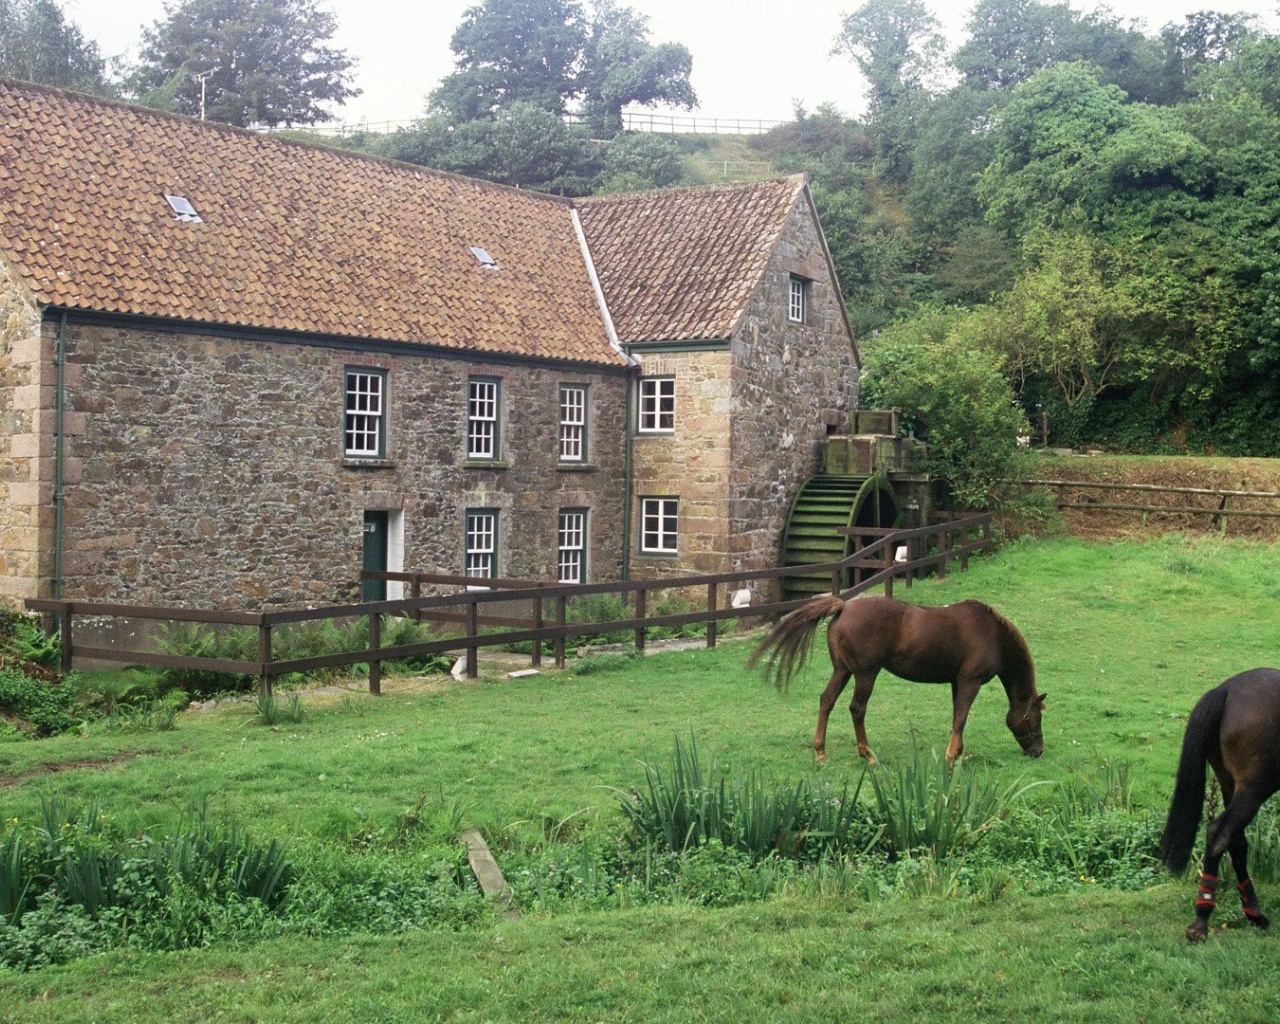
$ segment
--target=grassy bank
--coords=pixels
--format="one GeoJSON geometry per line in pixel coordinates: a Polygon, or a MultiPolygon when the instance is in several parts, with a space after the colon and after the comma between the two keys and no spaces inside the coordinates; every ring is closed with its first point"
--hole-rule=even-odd
{"type": "MultiPolygon", "coordinates": [[[[519,920],[443,931],[313,938],[293,934],[251,946],[155,954],[124,950],[24,975],[0,973],[0,1020],[308,1020],[339,1013],[352,1020],[783,1020],[848,1013],[891,1021],[925,1013],[949,1020],[1000,1020],[1038,1011],[1062,1020],[1164,1020],[1189,1013],[1273,1020],[1277,1009],[1263,970],[1274,962],[1274,938],[1232,928],[1197,951],[1181,943],[1192,894],[1182,882],[1117,893],[1071,877],[1056,895],[1012,880],[979,893],[921,876],[888,892],[834,883],[781,886],[787,896],[722,910],[673,905],[582,910],[540,903],[519,920]]],[[[830,670],[822,647],[785,694],[743,669],[749,645],[731,641],[717,648],[587,663],[576,671],[463,683],[441,678],[390,680],[381,699],[357,692],[304,696],[302,721],[263,726],[250,703],[182,715],[172,732],[122,732],[97,727],[51,739],[0,744],[5,819],[29,820],[47,799],[98,803],[125,831],[146,828],[196,802],[264,839],[278,838],[311,851],[393,834],[424,802],[482,830],[509,869],[563,842],[602,841],[619,826],[618,792],[644,785],[645,766],[667,763],[675,739],[693,738],[703,753],[783,782],[857,783],[862,773],[846,712],[833,716],[825,768],[814,766],[810,744],[818,696],[830,670]]],[[[1003,610],[1027,636],[1047,698],[1045,757],[1025,760],[1004,725],[1005,699],[997,682],[980,695],[965,734],[969,765],[1003,788],[1030,782],[1100,785],[1123,770],[1136,823],[1164,814],[1186,712],[1201,693],[1237,670],[1279,662],[1280,548],[1246,542],[1168,538],[1139,544],[1089,545],[1067,539],[1014,545],[946,580],[921,583],[898,595],[926,604],[979,596],[1003,610]]],[[[883,676],[867,713],[870,739],[886,769],[910,761],[917,749],[945,746],[950,710],[947,688],[909,684],[883,676]]],[[[383,854],[410,863],[418,852],[387,846],[383,854]]],[[[1263,905],[1277,906],[1277,885],[1262,886],[1263,905]]],[[[1221,922],[1239,920],[1225,900],[1221,922]]]]}

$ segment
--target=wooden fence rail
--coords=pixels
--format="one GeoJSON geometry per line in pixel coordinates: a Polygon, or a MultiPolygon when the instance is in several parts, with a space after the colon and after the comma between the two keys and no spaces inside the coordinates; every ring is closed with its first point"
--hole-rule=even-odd
{"type": "Polygon", "coordinates": [[[966,567],[969,556],[992,548],[990,516],[985,514],[912,530],[854,529],[859,538],[870,541],[842,560],[738,573],[692,575],[651,580],[569,585],[486,579],[481,590],[476,578],[422,573],[367,573],[365,577],[408,583],[413,597],[310,609],[240,612],[28,598],[27,609],[53,617],[62,639],[62,669],[69,672],[75,659],[203,670],[258,677],[260,688],[269,693],[276,678],[291,673],[368,663],[370,693],[380,694],[382,662],[462,651],[468,678],[476,678],[480,648],[530,643],[532,667],[540,666],[543,641],[552,642],[556,667],[565,667],[568,639],[632,630],[636,650],[644,651],[649,629],[706,623],[706,647],[716,647],[718,623],[742,618],[779,615],[804,602],[796,600],[734,606],[733,595],[758,583],[798,575],[831,574],[833,592],[847,598],[882,585],[891,597],[895,580],[903,579],[908,587],[916,576],[931,570],[943,576],[951,559],[966,567]],[[206,658],[76,644],[74,623],[81,618],[172,621],[255,628],[259,636],[255,660],[206,658]],[[370,644],[366,649],[282,660],[272,656],[276,627],[303,622],[367,618],[370,644]],[[382,619],[389,614],[445,626],[463,624],[463,635],[385,647],[381,641],[382,619]],[[633,614],[608,622],[571,622],[568,615],[572,599],[595,594],[618,594],[633,614]],[[648,615],[648,596],[655,591],[701,592],[700,610],[648,615]],[[465,588],[457,593],[421,596],[423,586],[465,588]],[[505,614],[501,605],[515,603],[527,610],[518,615],[505,614]]]}
{"type": "Polygon", "coordinates": [[[1026,486],[1042,486],[1057,489],[1056,507],[1061,510],[1124,511],[1188,515],[1207,515],[1220,522],[1225,531],[1228,516],[1260,518],[1280,518],[1280,503],[1275,508],[1242,508],[1232,504],[1233,499],[1270,500],[1279,503],[1280,492],[1238,489],[1210,488],[1096,481],[1041,479],[1028,479],[1020,482],[1026,486]],[[1090,497],[1082,501],[1065,501],[1065,491],[1069,488],[1141,493],[1201,496],[1217,500],[1217,504],[1212,506],[1156,504],[1133,501],[1104,501],[1090,497]]]}

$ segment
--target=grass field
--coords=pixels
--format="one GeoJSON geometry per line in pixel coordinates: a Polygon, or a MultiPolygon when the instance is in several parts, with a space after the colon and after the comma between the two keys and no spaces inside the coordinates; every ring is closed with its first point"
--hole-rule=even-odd
{"type": "MultiPolygon", "coordinates": [[[[716,909],[681,904],[532,912],[457,930],[319,938],[291,935],[250,945],[164,953],[118,951],[24,974],[0,971],[0,1021],[255,1021],[806,1020],[853,1016],[873,1020],[1011,1020],[1037,1014],[1064,1021],[1273,1020],[1280,1016],[1280,991],[1273,982],[1277,938],[1240,927],[1238,910],[1225,899],[1208,944],[1189,948],[1181,936],[1190,915],[1191,887],[1169,880],[1138,891],[1112,891],[1080,879],[1049,895],[1012,884],[991,895],[950,895],[945,881],[882,897],[842,887],[716,909]]],[[[781,694],[744,668],[749,643],[729,640],[714,650],[675,650],[601,669],[512,679],[388,681],[385,694],[303,695],[304,720],[266,729],[246,703],[182,715],[174,732],[87,731],[48,740],[0,743],[3,818],[27,820],[50,798],[99,803],[104,812],[139,829],[197,801],[259,835],[307,845],[370,823],[400,822],[421,802],[456,809],[457,821],[479,826],[502,859],[542,843],[607,834],[618,820],[618,792],[644,783],[644,765],[668,762],[676,739],[693,738],[703,754],[780,779],[858,780],[862,771],[845,711],[832,716],[826,767],[814,766],[810,744],[818,695],[829,671],[821,646],[802,676],[781,694]]],[[[1024,632],[1037,659],[1039,688],[1048,695],[1045,757],[1025,760],[1004,725],[1005,697],[996,682],[978,698],[965,735],[969,764],[1001,784],[1098,780],[1124,770],[1137,817],[1163,816],[1186,712],[1200,694],[1237,670],[1280,662],[1280,548],[1248,542],[1167,538],[1147,543],[1086,545],[1069,539],[1018,543],[943,581],[925,581],[896,595],[925,604],[980,597],[1004,611],[1024,632]]],[[[918,746],[943,749],[949,722],[949,692],[883,676],[869,707],[867,731],[883,766],[904,763],[918,746]]],[[[1259,892],[1274,916],[1280,909],[1280,885],[1264,884],[1259,892]]]]}

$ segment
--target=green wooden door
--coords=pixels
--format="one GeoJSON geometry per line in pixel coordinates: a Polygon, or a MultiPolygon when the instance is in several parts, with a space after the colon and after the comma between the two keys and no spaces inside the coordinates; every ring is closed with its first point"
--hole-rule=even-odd
{"type": "MultiPolygon", "coordinates": [[[[370,571],[387,571],[389,520],[387,511],[367,510],[364,512],[363,531],[363,569],[370,571]]],[[[362,584],[362,601],[380,601],[386,599],[387,589],[385,580],[365,579],[362,584]]]]}

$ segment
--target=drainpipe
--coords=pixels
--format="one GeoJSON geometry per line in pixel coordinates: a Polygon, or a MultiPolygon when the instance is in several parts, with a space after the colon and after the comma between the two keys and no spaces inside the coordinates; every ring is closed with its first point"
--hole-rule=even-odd
{"type": "Polygon", "coordinates": [[[54,562],[52,586],[52,595],[55,600],[62,598],[63,584],[64,481],[64,450],[66,383],[65,376],[67,316],[65,310],[61,315],[57,336],[55,356],[56,374],[54,488],[53,492],[54,512],[54,562]]]}
{"type": "Polygon", "coordinates": [[[624,456],[624,502],[622,512],[622,566],[621,577],[624,582],[629,580],[630,561],[631,513],[632,508],[631,503],[633,480],[633,434],[632,423],[634,398],[636,389],[635,376],[630,375],[627,382],[626,409],[624,428],[625,443],[624,456]]]}

